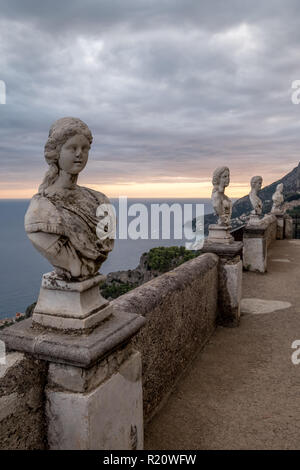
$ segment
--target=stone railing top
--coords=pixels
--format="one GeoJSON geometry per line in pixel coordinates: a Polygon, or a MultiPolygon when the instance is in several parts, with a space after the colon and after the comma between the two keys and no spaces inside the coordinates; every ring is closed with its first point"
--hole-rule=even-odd
{"type": "Polygon", "coordinates": [[[117,347],[129,341],[140,329],[146,322],[145,318],[137,314],[126,312],[118,312],[111,315],[109,321],[105,321],[87,335],[66,334],[53,330],[41,328],[40,329],[32,328],[32,319],[25,320],[3,330],[0,334],[0,339],[5,342],[7,350],[20,351],[31,354],[39,359],[86,368],[91,366],[102,359],[117,347]]]}
{"type": "Polygon", "coordinates": [[[276,223],[277,219],[275,215],[271,214],[267,214],[258,222],[254,224],[253,225],[248,223],[245,227],[244,234],[244,236],[247,236],[247,233],[258,234],[256,235],[264,236],[267,230],[271,224],[276,223]]]}

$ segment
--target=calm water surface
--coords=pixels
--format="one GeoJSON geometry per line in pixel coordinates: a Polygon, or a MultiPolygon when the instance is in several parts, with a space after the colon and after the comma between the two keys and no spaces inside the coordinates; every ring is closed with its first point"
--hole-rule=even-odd
{"type": "MultiPolygon", "coordinates": [[[[0,275],[0,319],[2,318],[14,316],[16,312],[24,312],[27,306],[34,302],[37,298],[43,273],[51,271],[52,267],[32,246],[28,239],[24,230],[24,216],[29,204],[29,200],[0,200],[0,260],[1,264],[0,275]]],[[[171,240],[116,240],[114,249],[100,269],[105,274],[110,272],[135,268],[138,264],[140,256],[151,248],[157,246],[184,245],[185,240],[174,240],[171,236],[171,240]]],[[[205,204],[205,214],[213,210],[209,199],[177,199],[173,200],[167,199],[128,199],[128,206],[136,202],[142,202],[148,206],[152,203],[167,203],[171,204],[175,202],[182,204],[191,203],[205,204]]],[[[116,205],[118,200],[111,200],[116,205]]],[[[129,222],[134,218],[128,218],[129,222]]]]}

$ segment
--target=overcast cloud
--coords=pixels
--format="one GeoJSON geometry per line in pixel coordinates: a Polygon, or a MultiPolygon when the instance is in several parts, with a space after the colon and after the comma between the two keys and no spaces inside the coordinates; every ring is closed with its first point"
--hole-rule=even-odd
{"type": "Polygon", "coordinates": [[[228,164],[232,171],[232,181],[237,184],[247,182],[254,173],[262,174],[269,183],[293,168],[299,162],[300,144],[300,107],[291,103],[291,82],[300,78],[300,34],[299,1],[169,0],[69,0],[59,1],[17,0],[0,1],[0,79],[5,81],[7,88],[7,105],[0,105],[0,188],[38,186],[46,167],[43,157],[43,149],[51,123],[62,116],[78,116],[89,125],[94,135],[91,160],[83,178],[86,183],[101,185],[125,183],[173,182],[180,178],[185,182],[208,181],[215,166],[228,164]]]}

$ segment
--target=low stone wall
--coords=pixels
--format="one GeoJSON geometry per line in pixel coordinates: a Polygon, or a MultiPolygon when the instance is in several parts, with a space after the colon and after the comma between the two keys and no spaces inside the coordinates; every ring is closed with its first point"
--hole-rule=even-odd
{"type": "Polygon", "coordinates": [[[46,445],[45,440],[44,397],[44,392],[46,373],[46,365],[43,361],[34,360],[21,353],[11,352],[6,355],[6,365],[0,365],[0,449],[8,450],[13,449],[25,450],[26,449],[45,449],[46,445]]]}
{"type": "Polygon", "coordinates": [[[143,373],[144,417],[146,423],[153,415],[162,401],[171,391],[176,380],[185,369],[195,354],[207,341],[215,329],[217,314],[218,288],[218,270],[219,258],[214,254],[204,254],[153,280],[116,299],[113,303],[117,309],[140,314],[146,317],[147,322],[134,341],[134,347],[142,353],[143,373]]]}
{"type": "MultiPolygon", "coordinates": [[[[205,344],[215,329],[218,312],[218,283],[219,257],[211,252],[200,256],[116,299],[113,303],[118,315],[122,317],[127,312],[140,314],[147,319],[146,325],[131,342],[130,346],[142,353],[143,369],[143,385],[144,415],[146,424],[162,402],[171,392],[176,381],[189,364],[194,356],[205,344]]],[[[47,422],[45,413],[46,403],[45,393],[51,385],[51,380],[47,383],[48,371],[48,363],[19,352],[9,352],[6,357],[6,365],[0,365],[0,449],[45,449],[49,444],[47,440],[47,422]]],[[[91,373],[89,368],[86,373],[91,373]]]]}

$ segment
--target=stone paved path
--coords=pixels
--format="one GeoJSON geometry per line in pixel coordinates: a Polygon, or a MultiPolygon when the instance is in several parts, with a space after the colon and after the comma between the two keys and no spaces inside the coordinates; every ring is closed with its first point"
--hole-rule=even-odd
{"type": "Polygon", "coordinates": [[[172,395],[165,405],[148,426],[145,435],[145,449],[177,449],[181,450],[192,449],[300,449],[300,365],[293,365],[291,358],[293,351],[291,347],[292,342],[300,337],[300,240],[274,242],[269,251],[268,272],[264,275],[244,272],[243,297],[249,299],[259,299],[289,303],[290,307],[268,313],[260,313],[256,304],[255,314],[248,313],[242,316],[240,327],[234,329],[218,328],[206,347],[193,362],[179,382],[172,395]]]}

